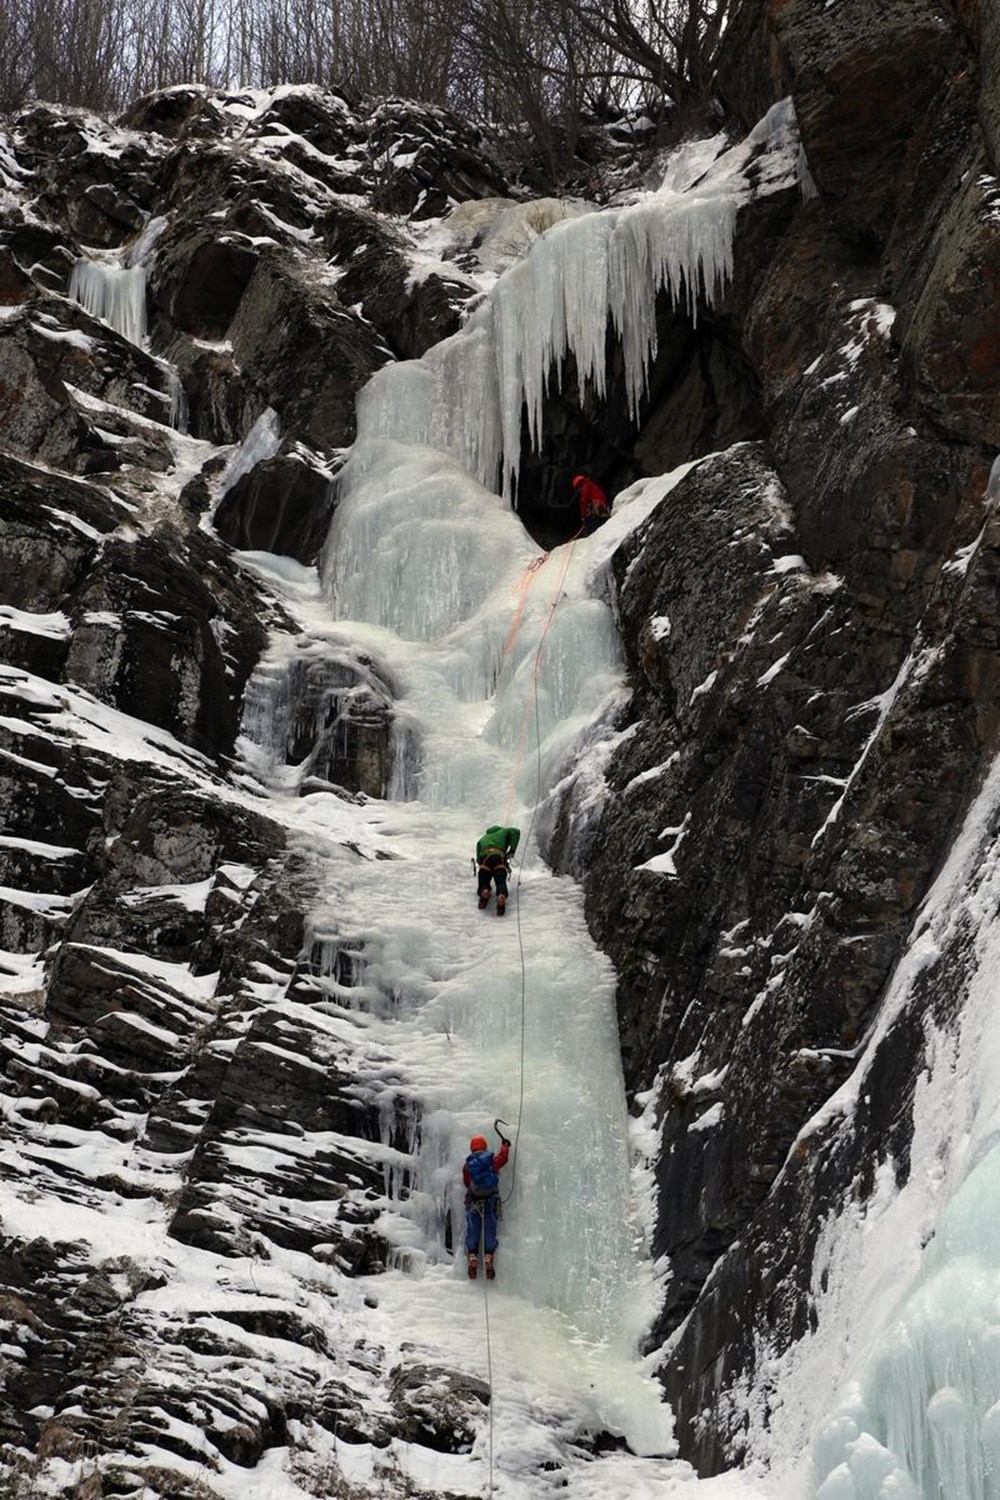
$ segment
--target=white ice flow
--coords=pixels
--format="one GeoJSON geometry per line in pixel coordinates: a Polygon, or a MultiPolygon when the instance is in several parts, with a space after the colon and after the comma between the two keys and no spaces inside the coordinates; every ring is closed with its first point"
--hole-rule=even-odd
{"type": "MultiPolygon", "coordinates": [[[[149,220],[133,242],[122,250],[95,251],[76,260],[70,275],[68,295],[94,317],[105,322],[130,342],[143,349],[147,348],[147,263],[160,236],[168,224],[167,217],[158,216],[149,220]]],[[[186,432],[187,414],[183,387],[174,367],[165,360],[157,360],[169,389],[169,413],[166,424],[186,432]]]]}
{"type": "MultiPolygon", "coordinates": [[[[602,538],[542,557],[507,504],[438,453],[389,446],[386,466],[360,467],[331,532],[327,575],[338,618],[351,644],[367,649],[396,685],[398,714],[419,746],[415,798],[387,810],[381,830],[402,858],[357,866],[315,918],[317,936],[362,956],[361,1003],[372,1009],[401,1072],[386,1091],[386,1140],[396,1111],[410,1120],[411,1192],[401,1193],[402,1175],[389,1181],[391,1208],[382,1222],[407,1273],[380,1295],[399,1300],[399,1317],[454,1331],[454,1349],[484,1375],[482,1301],[446,1248],[449,1220],[454,1237],[465,1229],[460,1170],[471,1137],[501,1116],[517,1134],[516,1166],[507,1167],[499,1279],[492,1290],[495,1368],[502,1378],[584,1391],[592,1423],[626,1435],[634,1452],[668,1453],[671,1433],[657,1388],[636,1363],[638,1341],[653,1312],[653,1278],[641,1251],[643,1226],[634,1196],[611,967],[587,935],[576,883],[547,875],[529,832],[540,772],[543,797],[564,763],[569,745],[605,740],[603,708],[620,700],[620,667],[610,608],[590,594],[587,577],[602,538]],[[492,821],[522,827],[511,908],[503,920],[477,909],[471,857],[477,838],[492,821]]],[[[401,366],[400,382],[421,373],[401,366]]]]}
{"type": "Polygon", "coordinates": [[[149,220],[134,241],[122,251],[97,252],[90,257],[84,256],[76,261],[70,276],[69,295],[94,316],[105,321],[130,342],[142,347],[146,336],[146,263],[169,220],[160,215],[149,220]]]}
{"type": "MultiPolygon", "coordinates": [[[[331,868],[327,900],[314,913],[315,935],[328,946],[331,993],[370,1012],[372,1038],[387,1048],[396,1066],[384,1090],[388,1205],[381,1227],[396,1247],[396,1272],[380,1279],[380,1298],[418,1347],[433,1345],[495,1383],[499,1468],[514,1486],[541,1461],[509,1396],[523,1387],[589,1426],[624,1435],[635,1454],[670,1454],[670,1416],[637,1347],[656,1307],[652,1267],[643,1247],[649,1177],[632,1169],[610,965],[588,936],[576,883],[546,871],[533,833],[550,819],[554,791],[576,787],[570,842],[580,849],[603,791],[600,770],[613,738],[610,722],[624,692],[616,631],[602,578],[614,541],[646,514],[651,502],[622,505],[600,535],[542,556],[504,497],[518,466],[522,407],[538,435],[545,389],[570,350],[584,379],[603,391],[608,319],[622,337],[630,401],[637,407],[655,344],[655,300],[661,288],[690,308],[719,294],[729,272],[735,215],[752,190],[741,170],[753,146],[724,155],[688,191],[667,190],[629,209],[585,215],[554,225],[502,276],[467,328],[417,361],[385,368],[359,399],[359,436],[347,466],[322,565],[323,583],[344,642],[368,652],[395,691],[400,742],[417,747],[417,761],[394,779],[416,795],[385,808],[379,830],[398,858],[331,868]],[[516,1133],[516,1162],[507,1168],[498,1280],[489,1291],[492,1361],[487,1360],[484,1288],[465,1279],[461,1169],[471,1133],[489,1133],[497,1115],[516,1133]],[[478,836],[494,821],[524,829],[508,916],[477,911],[471,856],[478,836]],[[338,979],[345,951],[358,968],[353,992],[338,979]]],[[[789,115],[779,109],[754,140],[789,147],[789,115]]],[[[691,1479],[665,1460],[660,1485],[691,1479]]]]}
{"type": "MultiPolygon", "coordinates": [[[[625,689],[605,573],[612,547],[669,489],[670,477],[635,487],[599,534],[543,557],[508,502],[519,459],[522,408],[537,436],[545,390],[571,351],[583,379],[602,391],[608,320],[622,337],[632,407],[639,402],[656,339],[655,300],[661,289],[691,309],[718,294],[728,276],[737,211],[764,184],[795,186],[798,148],[788,107],[778,107],[742,147],[697,146],[684,172],[631,208],[584,214],[550,228],[504,273],[467,327],[420,360],[387,368],[366,387],[322,565],[326,621],[310,613],[308,643],[368,657],[393,691],[398,754],[390,799],[347,811],[368,825],[367,848],[353,855],[336,834],[345,804],[326,793],[302,799],[288,816],[313,855],[321,888],[310,921],[325,956],[329,1014],[347,1011],[367,1043],[356,1087],[381,1103],[385,1206],[379,1226],[393,1247],[393,1266],[377,1279],[370,1334],[405,1357],[491,1379],[493,1398],[461,1477],[452,1467],[443,1488],[483,1492],[488,1428],[495,1439],[497,1492],[511,1500],[535,1500],[569,1470],[580,1500],[623,1494],[657,1500],[690,1490],[692,1471],[672,1458],[671,1418],[640,1340],[656,1309],[657,1285],[644,1240],[651,1221],[653,1140],[630,1131],[622,1078],[611,966],[589,938],[577,883],[547,870],[537,842],[560,814],[570,859],[581,859],[605,790],[602,774],[625,689]],[[472,1133],[491,1133],[495,1116],[517,1143],[501,1181],[506,1197],[496,1282],[465,1277],[462,1166],[472,1133]],[[507,916],[478,911],[471,857],[478,837],[494,821],[522,828],[507,916]],[[580,1431],[618,1433],[632,1449],[589,1465],[572,1455],[580,1431]]],[[[248,735],[266,749],[265,696],[288,694],[279,644],[249,698],[248,735]]],[[[705,1486],[712,1496],[758,1494],[742,1475],[705,1486]]],[[[314,608],[289,572],[300,613],[314,608]]]]}
{"type": "Polygon", "coordinates": [[[105,262],[81,257],[75,264],[70,276],[69,296],[81,304],[93,316],[106,322],[130,342],[142,347],[146,336],[146,271],[141,265],[127,266],[116,260],[105,262]]]}
{"type": "Polygon", "coordinates": [[[523,410],[533,442],[540,435],[545,391],[558,384],[566,354],[574,354],[581,385],[590,384],[599,397],[605,393],[607,325],[610,318],[622,341],[629,406],[634,414],[644,393],[649,362],[656,352],[656,297],[662,289],[696,316],[699,300],[715,300],[731,272],[733,235],[739,209],[754,193],[798,181],[798,143],[790,100],[773,107],[744,142],[712,160],[719,144],[698,142],[685,158],[699,157],[700,171],[679,176],[675,169],[656,194],[626,208],[588,214],[555,224],[531,244],[530,253],[505,272],[463,332],[437,345],[399,381],[396,366],[388,366],[367,384],[358,407],[363,441],[356,462],[365,462],[365,443],[380,437],[443,451],[488,488],[500,483],[508,499],[519,467],[523,410]],[[766,164],[752,188],[743,169],[761,151],[766,164]]]}

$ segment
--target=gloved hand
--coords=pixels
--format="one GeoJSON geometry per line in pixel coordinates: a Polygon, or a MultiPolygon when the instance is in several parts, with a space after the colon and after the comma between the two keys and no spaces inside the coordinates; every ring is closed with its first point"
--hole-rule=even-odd
{"type": "Polygon", "coordinates": [[[511,1141],[505,1137],[501,1136],[501,1144],[509,1149],[511,1146],[511,1141]]]}

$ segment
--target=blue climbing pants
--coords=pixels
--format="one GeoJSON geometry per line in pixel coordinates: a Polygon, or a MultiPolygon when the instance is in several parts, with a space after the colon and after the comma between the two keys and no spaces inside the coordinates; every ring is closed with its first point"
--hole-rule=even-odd
{"type": "Polygon", "coordinates": [[[488,1253],[494,1253],[497,1247],[497,1218],[498,1198],[496,1194],[486,1198],[476,1198],[466,1195],[466,1251],[470,1254],[478,1254],[481,1249],[488,1253]]]}

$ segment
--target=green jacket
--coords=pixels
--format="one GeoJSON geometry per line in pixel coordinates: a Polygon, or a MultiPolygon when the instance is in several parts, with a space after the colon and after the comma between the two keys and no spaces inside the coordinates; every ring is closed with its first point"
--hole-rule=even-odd
{"type": "Polygon", "coordinates": [[[495,825],[488,828],[482,837],[478,840],[476,848],[476,860],[481,863],[489,852],[498,851],[508,858],[514,854],[517,848],[521,832],[518,828],[495,825]]]}

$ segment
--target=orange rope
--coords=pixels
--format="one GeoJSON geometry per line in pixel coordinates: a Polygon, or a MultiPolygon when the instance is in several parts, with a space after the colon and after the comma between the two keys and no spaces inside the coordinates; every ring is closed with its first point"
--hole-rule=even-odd
{"type": "Polygon", "coordinates": [[[525,569],[519,582],[517,595],[518,601],[514,617],[503,648],[503,655],[507,656],[513,648],[519,631],[529,591],[534,580],[534,576],[547,560],[550,554],[546,552],[530,562],[525,569]]]}
{"type": "MultiPolygon", "coordinates": [[[[541,634],[535,654],[530,689],[526,697],[518,746],[514,760],[504,823],[509,823],[513,808],[517,780],[526,745],[529,724],[532,708],[537,697],[538,681],[543,648],[552,624],[556,610],[562,594],[562,588],[577,541],[582,532],[578,532],[569,543],[551,603],[545,625],[541,634]]],[[[516,622],[519,627],[527,594],[526,588],[516,622]]],[[[530,566],[532,572],[546,560],[548,554],[530,566]]],[[[517,634],[515,629],[508,640],[517,634]]]]}

